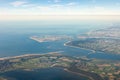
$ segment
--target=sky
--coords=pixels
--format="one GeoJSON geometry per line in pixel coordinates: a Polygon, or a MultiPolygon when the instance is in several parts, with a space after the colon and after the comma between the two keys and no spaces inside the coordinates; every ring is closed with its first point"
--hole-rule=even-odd
{"type": "Polygon", "coordinates": [[[0,0],[0,15],[120,15],[120,0],[0,0]]]}

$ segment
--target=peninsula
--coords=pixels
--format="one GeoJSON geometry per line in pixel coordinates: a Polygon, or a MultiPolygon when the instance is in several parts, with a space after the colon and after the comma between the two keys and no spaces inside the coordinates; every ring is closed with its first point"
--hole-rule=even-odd
{"type": "MultiPolygon", "coordinates": [[[[77,57],[66,56],[61,54],[62,53],[54,52],[50,52],[52,53],[44,54],[31,54],[19,56],[6,58],[4,59],[5,58],[0,59],[0,74],[3,73],[10,71],[16,70],[20,69],[30,71],[36,69],[50,68],[59,67],[63,68],[64,70],[81,76],[88,78],[88,80],[110,80],[114,78],[114,79],[118,80],[120,78],[119,73],[120,75],[120,70],[119,65],[120,67],[120,63],[119,61],[115,61],[113,64],[113,61],[106,60],[92,59],[83,58],[77,57]]],[[[0,76],[0,79],[3,80],[5,79],[4,76],[0,76]]],[[[8,79],[6,78],[6,80],[10,80],[8,79]]]]}
{"type": "Polygon", "coordinates": [[[63,35],[46,35],[42,36],[32,36],[29,38],[38,42],[49,42],[61,40],[71,40],[73,38],[71,36],[63,35]]]}
{"type": "MultiPolygon", "coordinates": [[[[103,80],[102,77],[101,78],[98,74],[94,73],[90,73],[92,72],[88,73],[87,71],[82,70],[82,67],[86,66],[81,64],[85,63],[87,63],[83,61],[85,60],[77,59],[73,57],[66,56],[59,53],[53,52],[50,53],[46,54],[34,54],[36,55],[32,54],[19,56],[6,58],[5,59],[1,59],[0,62],[0,72],[3,73],[9,71],[20,69],[27,70],[31,70],[45,68],[55,67],[59,67],[63,68],[67,71],[74,73],[76,73],[80,75],[89,79],[90,80],[95,80],[97,79],[96,74],[100,79],[98,80],[103,80]],[[76,72],[76,69],[78,69],[77,64],[78,66],[78,64],[82,66],[80,71],[81,72],[76,72]],[[76,66],[75,68],[73,67],[76,66]]],[[[0,79],[4,80],[3,78],[5,77],[0,76],[1,77],[0,79]]]]}

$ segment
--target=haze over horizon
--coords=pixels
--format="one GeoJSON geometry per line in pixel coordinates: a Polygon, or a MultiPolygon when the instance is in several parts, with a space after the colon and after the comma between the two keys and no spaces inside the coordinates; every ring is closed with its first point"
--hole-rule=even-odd
{"type": "Polygon", "coordinates": [[[0,15],[120,15],[120,0],[0,0],[0,15]]]}

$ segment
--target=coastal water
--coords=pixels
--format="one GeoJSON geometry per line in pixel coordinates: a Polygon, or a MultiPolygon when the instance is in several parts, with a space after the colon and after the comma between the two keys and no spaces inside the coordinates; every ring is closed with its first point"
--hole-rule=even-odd
{"type": "Polygon", "coordinates": [[[42,54],[50,52],[55,52],[60,51],[64,54],[67,55],[76,56],[80,55],[78,56],[83,56],[89,53],[89,51],[80,49],[78,48],[74,48],[66,46],[64,46],[64,43],[68,41],[64,40],[63,40],[51,42],[46,42],[40,43],[30,39],[30,35],[21,35],[23,34],[19,35],[19,34],[17,35],[8,35],[1,37],[0,42],[1,46],[0,44],[0,56],[3,57],[10,56],[14,56],[26,54],[35,54],[33,53],[37,54],[35,53],[40,54],[42,54]]]}
{"type": "Polygon", "coordinates": [[[58,68],[49,68],[45,69],[39,69],[31,71],[19,70],[12,71],[1,74],[0,75],[5,77],[9,79],[10,80],[89,80],[87,78],[83,77],[82,77],[79,75],[71,73],[68,72],[63,70],[64,69],[58,68]]]}

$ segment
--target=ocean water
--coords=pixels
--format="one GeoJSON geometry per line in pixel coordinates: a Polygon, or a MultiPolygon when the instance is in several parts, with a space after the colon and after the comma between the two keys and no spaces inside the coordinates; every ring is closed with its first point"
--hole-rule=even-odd
{"type": "Polygon", "coordinates": [[[80,49],[78,48],[74,48],[66,46],[64,46],[64,43],[68,41],[64,40],[52,42],[49,42],[39,43],[33,40],[31,40],[29,34],[28,36],[26,35],[6,35],[8,36],[3,36],[0,40],[0,56],[3,57],[10,56],[14,56],[26,54],[37,54],[35,53],[40,54],[51,52],[63,51],[62,52],[62,53],[68,55],[73,55],[71,56],[76,55],[86,55],[84,54],[89,53],[89,51],[80,49]]]}
{"type": "Polygon", "coordinates": [[[88,29],[91,27],[86,27],[89,25],[78,24],[72,23],[74,24],[69,24],[69,22],[66,22],[66,24],[48,24],[40,22],[25,22],[19,21],[21,22],[15,21],[9,21],[7,22],[0,22],[1,27],[0,28],[0,57],[13,56],[21,55],[26,54],[43,53],[53,52],[58,51],[63,51],[65,55],[66,54],[72,55],[74,54],[79,55],[83,55],[89,51],[85,52],[83,51],[78,49],[74,49],[69,47],[65,47],[63,44],[67,41],[48,42],[46,43],[39,43],[30,39],[31,36],[38,35],[70,35],[75,36],[76,34],[78,35],[86,32],[90,30],[88,29]]]}

